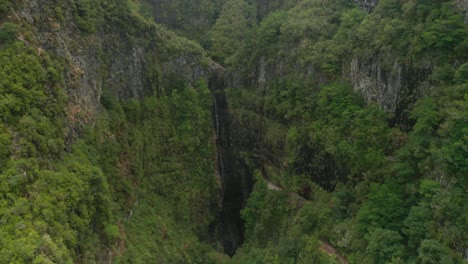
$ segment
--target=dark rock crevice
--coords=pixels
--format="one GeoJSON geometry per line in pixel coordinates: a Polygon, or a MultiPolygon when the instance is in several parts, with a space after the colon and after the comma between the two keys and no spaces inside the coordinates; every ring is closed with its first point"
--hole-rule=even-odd
{"type": "Polygon", "coordinates": [[[209,80],[209,86],[213,95],[213,123],[217,137],[218,161],[219,174],[221,178],[223,187],[223,196],[222,209],[217,218],[216,236],[216,240],[222,244],[224,253],[233,256],[244,240],[244,222],[241,216],[240,212],[244,206],[252,189],[252,171],[240,156],[238,151],[232,143],[232,137],[235,132],[235,128],[231,127],[229,108],[227,99],[224,90],[226,87],[226,81],[221,73],[214,73],[209,80]]]}

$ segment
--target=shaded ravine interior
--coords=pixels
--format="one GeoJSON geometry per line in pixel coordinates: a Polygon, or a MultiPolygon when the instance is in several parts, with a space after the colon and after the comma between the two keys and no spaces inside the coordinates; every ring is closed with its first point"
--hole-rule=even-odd
{"type": "Polygon", "coordinates": [[[224,90],[226,87],[226,82],[222,73],[214,73],[209,80],[209,87],[213,96],[213,123],[217,139],[218,167],[220,176],[222,181],[223,193],[222,209],[217,218],[216,225],[215,239],[222,245],[224,253],[230,256],[234,255],[236,251],[242,244],[244,240],[244,221],[241,217],[240,213],[245,204],[253,186],[252,171],[242,158],[239,155],[239,151],[232,143],[232,133],[235,133],[235,128],[231,127],[228,102],[224,90]]]}

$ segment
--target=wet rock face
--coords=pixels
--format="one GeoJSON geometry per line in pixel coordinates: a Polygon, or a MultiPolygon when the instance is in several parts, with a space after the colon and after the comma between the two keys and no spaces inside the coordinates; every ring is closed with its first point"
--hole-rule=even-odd
{"type": "Polygon", "coordinates": [[[217,239],[223,247],[224,253],[230,256],[234,255],[237,249],[241,246],[244,241],[244,222],[240,213],[247,201],[249,195],[253,187],[253,178],[252,171],[254,170],[247,165],[241,155],[237,140],[239,128],[232,123],[228,100],[224,91],[228,82],[222,74],[215,74],[210,79],[209,86],[213,94],[213,103],[214,126],[217,136],[218,166],[223,186],[223,194],[222,209],[218,217],[217,226],[217,239]]]}

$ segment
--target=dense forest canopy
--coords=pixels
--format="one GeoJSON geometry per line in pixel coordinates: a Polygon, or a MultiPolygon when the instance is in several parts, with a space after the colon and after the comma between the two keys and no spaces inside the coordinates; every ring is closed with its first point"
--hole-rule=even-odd
{"type": "Polygon", "coordinates": [[[0,263],[398,263],[468,263],[468,14],[467,0],[195,0],[43,0],[0,0],[0,263]]]}

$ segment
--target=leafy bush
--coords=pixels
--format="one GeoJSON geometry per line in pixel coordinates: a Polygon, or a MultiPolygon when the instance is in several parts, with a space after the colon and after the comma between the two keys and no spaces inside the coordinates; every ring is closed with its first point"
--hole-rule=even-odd
{"type": "Polygon", "coordinates": [[[9,9],[11,5],[10,0],[0,0],[0,15],[4,13],[9,10],[9,9]]]}
{"type": "Polygon", "coordinates": [[[0,45],[11,43],[16,41],[19,30],[19,26],[15,24],[9,22],[5,22],[0,28],[0,45]]]}
{"type": "Polygon", "coordinates": [[[94,1],[86,0],[76,0],[75,3],[75,17],[78,28],[85,32],[90,33],[94,32],[96,29],[96,5],[94,1]]]}

